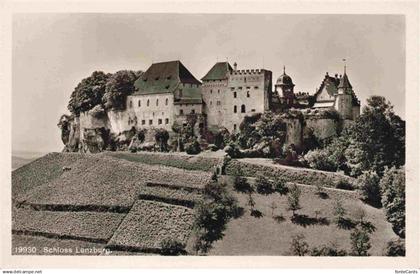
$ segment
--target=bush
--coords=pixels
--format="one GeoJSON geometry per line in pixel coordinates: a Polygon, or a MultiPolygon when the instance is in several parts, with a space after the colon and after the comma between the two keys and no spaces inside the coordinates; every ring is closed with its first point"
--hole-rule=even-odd
{"type": "Polygon", "coordinates": [[[405,241],[399,238],[389,241],[387,244],[387,246],[385,250],[385,255],[388,256],[405,256],[406,251],[405,250],[405,241]]]}
{"type": "Polygon", "coordinates": [[[307,242],[306,243],[305,238],[303,234],[298,234],[294,236],[293,235],[290,249],[292,255],[299,256],[305,256],[309,251],[309,246],[307,242]]]}
{"type": "Polygon", "coordinates": [[[301,208],[300,203],[300,199],[301,191],[297,185],[295,184],[294,183],[290,189],[289,188],[288,203],[288,210],[290,210],[293,212],[293,216],[295,216],[295,211],[300,209],[301,208]]]}
{"type": "Polygon", "coordinates": [[[335,202],[334,209],[335,222],[338,226],[342,226],[342,224],[344,221],[346,213],[347,212],[342,203],[340,200],[336,200],[335,202]]]}
{"type": "Polygon", "coordinates": [[[338,189],[349,190],[354,190],[355,188],[355,186],[351,183],[346,180],[343,179],[343,180],[338,181],[338,183],[334,186],[338,189]]]}
{"type": "Polygon", "coordinates": [[[272,182],[265,177],[261,175],[258,175],[256,179],[256,189],[259,194],[262,194],[267,195],[273,193],[274,191],[273,187],[272,182]]]}
{"type": "Polygon", "coordinates": [[[240,192],[249,193],[253,190],[251,186],[248,182],[247,178],[245,177],[236,176],[234,179],[234,188],[235,190],[240,192]]]}
{"type": "Polygon", "coordinates": [[[208,145],[207,149],[211,151],[217,151],[219,149],[216,145],[212,144],[208,145]]]}
{"type": "Polygon", "coordinates": [[[185,244],[173,239],[165,239],[160,242],[161,249],[161,254],[164,255],[174,256],[178,255],[185,254],[185,244]]]}
{"type": "Polygon", "coordinates": [[[281,178],[276,178],[274,182],[274,190],[279,193],[279,194],[284,195],[288,193],[288,188],[285,180],[281,178]]]}
{"type": "Polygon", "coordinates": [[[311,168],[320,170],[329,171],[337,171],[338,167],[336,163],[330,159],[330,155],[327,150],[323,149],[316,149],[308,152],[304,157],[304,158],[308,164],[311,168]]]}
{"type": "Polygon", "coordinates": [[[334,246],[328,246],[322,245],[324,246],[313,248],[310,253],[311,256],[347,256],[347,252],[348,251],[344,250],[337,249],[337,247],[333,245],[334,246]]]}
{"type": "Polygon", "coordinates": [[[228,144],[230,145],[225,146],[224,151],[232,158],[241,158],[241,152],[238,147],[238,146],[233,143],[228,144]]]}
{"type": "Polygon", "coordinates": [[[158,129],[155,134],[155,140],[159,147],[159,151],[161,152],[165,152],[168,151],[168,146],[169,134],[167,130],[163,129],[158,129]]]}
{"type": "Polygon", "coordinates": [[[353,230],[353,231],[350,236],[351,240],[351,246],[352,244],[351,251],[352,249],[351,255],[356,256],[369,256],[368,250],[371,248],[369,233],[364,229],[358,226],[353,230]]]}
{"type": "Polygon", "coordinates": [[[361,196],[361,199],[370,204],[377,207],[380,207],[381,205],[380,187],[379,185],[380,179],[376,172],[370,171],[366,171],[368,172],[363,172],[363,174],[362,175],[358,177],[357,182],[358,189],[361,196]]]}
{"type": "Polygon", "coordinates": [[[396,234],[405,239],[405,173],[404,169],[397,169],[393,167],[393,168],[385,170],[384,175],[380,181],[380,185],[382,197],[382,202],[385,212],[387,220],[392,224],[393,229],[396,234]]]}
{"type": "Polygon", "coordinates": [[[190,143],[186,144],[185,150],[187,154],[194,155],[199,154],[201,152],[201,148],[199,142],[196,140],[195,140],[190,143]]]}

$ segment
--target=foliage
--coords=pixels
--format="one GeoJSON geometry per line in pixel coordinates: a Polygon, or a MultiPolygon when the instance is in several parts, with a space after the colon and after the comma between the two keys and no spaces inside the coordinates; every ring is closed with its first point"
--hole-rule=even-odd
{"type": "Polygon", "coordinates": [[[217,148],[222,149],[223,149],[228,142],[229,140],[229,133],[227,129],[222,129],[217,131],[214,137],[214,144],[217,148]]]}
{"type": "Polygon", "coordinates": [[[91,109],[89,113],[94,117],[96,118],[100,118],[104,116],[105,115],[105,111],[102,105],[97,105],[91,109]]]}
{"type": "Polygon", "coordinates": [[[350,190],[354,190],[355,188],[355,186],[347,180],[343,179],[341,180],[339,180],[335,186],[337,189],[350,190]]]}
{"type": "Polygon", "coordinates": [[[223,235],[226,224],[230,218],[232,218],[237,210],[237,202],[235,198],[229,194],[226,188],[226,185],[218,181],[214,181],[207,184],[204,189],[204,198],[194,209],[194,215],[193,230],[195,233],[194,249],[198,252],[205,253],[211,248],[213,242],[220,239],[223,235]]]}
{"type": "Polygon", "coordinates": [[[186,244],[179,241],[175,239],[173,239],[169,238],[171,239],[166,239],[162,240],[160,244],[161,248],[161,254],[164,255],[174,256],[184,254],[185,252],[185,250],[186,244]]]}
{"type": "Polygon", "coordinates": [[[195,155],[200,153],[201,151],[200,143],[196,140],[194,140],[190,143],[186,144],[185,150],[187,154],[190,154],[195,155]]]}
{"type": "Polygon", "coordinates": [[[164,152],[168,151],[168,146],[169,134],[167,130],[163,129],[157,129],[155,135],[155,140],[159,147],[159,151],[164,152]]]}
{"type": "Polygon", "coordinates": [[[111,75],[100,71],[95,71],[88,77],[83,79],[76,87],[70,96],[70,100],[68,106],[69,111],[77,116],[82,112],[85,112],[102,103],[102,98],[105,92],[105,87],[108,80],[111,75]]]}
{"type": "Polygon", "coordinates": [[[247,177],[235,176],[234,181],[234,188],[235,190],[240,192],[249,193],[253,191],[252,187],[248,182],[247,177]]]}
{"type": "Polygon", "coordinates": [[[286,182],[283,178],[282,178],[279,177],[274,180],[274,190],[279,193],[279,194],[284,195],[288,193],[288,188],[286,182]]]}
{"type": "Polygon", "coordinates": [[[335,220],[336,224],[340,226],[341,224],[344,220],[345,214],[346,214],[346,210],[343,205],[341,201],[342,200],[336,200],[335,203],[334,208],[334,212],[335,220]]]}
{"type": "Polygon", "coordinates": [[[305,133],[304,134],[303,139],[303,143],[304,153],[306,153],[311,150],[314,150],[320,148],[322,143],[321,140],[318,139],[314,133],[314,132],[313,128],[307,128],[305,133]]]}
{"type": "Polygon", "coordinates": [[[357,180],[357,184],[362,200],[363,200],[374,206],[379,207],[381,206],[381,197],[380,188],[379,184],[380,180],[379,176],[373,171],[364,171],[361,176],[359,176],[357,180]]]}
{"type": "Polygon", "coordinates": [[[370,241],[370,237],[368,231],[359,226],[357,226],[352,232],[350,236],[351,242],[351,255],[356,256],[369,256],[368,252],[371,247],[370,241]]]}
{"type": "Polygon", "coordinates": [[[339,249],[334,245],[329,246],[323,245],[319,247],[315,247],[311,249],[310,254],[312,256],[346,256],[348,255],[346,250],[339,249]]]}
{"type": "Polygon", "coordinates": [[[329,157],[329,155],[328,150],[322,149],[314,149],[316,150],[309,151],[304,157],[307,162],[311,168],[320,170],[331,171],[336,171],[338,167],[329,157]]]}
{"type": "Polygon", "coordinates": [[[293,212],[293,216],[295,216],[295,211],[301,209],[300,202],[301,191],[299,187],[295,184],[293,184],[289,189],[289,193],[287,198],[288,204],[288,210],[290,210],[293,212]]]}
{"type": "Polygon", "coordinates": [[[256,179],[256,190],[259,194],[263,194],[267,195],[273,193],[274,191],[272,182],[269,179],[262,175],[258,175],[256,179]]]}
{"type": "Polygon", "coordinates": [[[232,158],[240,158],[242,156],[241,152],[238,147],[235,143],[229,143],[224,149],[225,152],[232,158]]]}
{"type": "Polygon", "coordinates": [[[309,246],[307,242],[306,243],[305,238],[303,234],[298,234],[292,237],[292,241],[290,246],[290,250],[292,254],[292,255],[299,256],[304,256],[309,253],[309,246]]]}
{"type": "Polygon", "coordinates": [[[392,224],[393,229],[398,236],[405,238],[405,170],[393,167],[385,170],[384,175],[380,181],[380,185],[382,197],[382,204],[385,211],[386,217],[388,221],[392,224]]]}
{"type": "Polygon", "coordinates": [[[384,97],[378,96],[373,96],[367,99],[367,105],[360,116],[349,130],[349,136],[350,144],[345,153],[352,177],[361,175],[363,171],[371,170],[376,171],[379,176],[383,175],[384,168],[394,166],[398,167],[404,165],[405,161],[405,122],[393,112],[393,106],[384,97]]]}
{"type": "Polygon", "coordinates": [[[139,76],[141,76],[142,72],[136,72],[128,70],[122,70],[118,71],[111,76],[106,83],[105,92],[102,99],[104,105],[107,110],[124,110],[126,107],[126,100],[127,96],[132,94],[135,88],[134,83],[139,76]]]}
{"type": "Polygon", "coordinates": [[[396,239],[395,239],[388,242],[385,251],[385,256],[405,256],[406,252],[405,247],[405,241],[400,238],[396,239]]]}

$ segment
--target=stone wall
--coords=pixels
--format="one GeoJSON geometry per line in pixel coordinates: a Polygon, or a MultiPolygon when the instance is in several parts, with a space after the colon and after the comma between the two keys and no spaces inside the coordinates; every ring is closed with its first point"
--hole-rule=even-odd
{"type": "Polygon", "coordinates": [[[305,127],[313,129],[313,133],[317,138],[322,140],[330,137],[336,135],[338,130],[339,130],[339,122],[333,119],[321,118],[309,118],[305,120],[305,127]]]}

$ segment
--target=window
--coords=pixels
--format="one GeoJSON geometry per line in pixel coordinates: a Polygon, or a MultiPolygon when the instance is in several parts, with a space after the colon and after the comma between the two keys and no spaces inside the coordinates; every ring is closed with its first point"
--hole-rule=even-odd
{"type": "Polygon", "coordinates": [[[158,81],[159,79],[159,77],[156,77],[155,80],[158,81]]]}
{"type": "Polygon", "coordinates": [[[169,124],[169,119],[167,117],[165,120],[165,124],[169,124]]]}
{"type": "Polygon", "coordinates": [[[221,102],[219,101],[217,101],[217,105],[221,105],[221,102]]]}
{"type": "Polygon", "coordinates": [[[130,108],[134,107],[133,106],[132,101],[130,101],[129,104],[130,108]]]}
{"type": "Polygon", "coordinates": [[[148,98],[147,103],[147,107],[149,107],[150,102],[148,98]]]}
{"type": "Polygon", "coordinates": [[[158,119],[158,124],[161,125],[162,123],[162,119],[158,119]]]}
{"type": "Polygon", "coordinates": [[[211,95],[212,94],[212,90],[210,90],[211,95]]]}
{"type": "Polygon", "coordinates": [[[235,92],[233,94],[235,99],[236,97],[237,99],[237,92],[235,92]]]}
{"type": "Polygon", "coordinates": [[[149,125],[152,125],[153,124],[153,120],[151,118],[149,121],[149,125]]]}
{"type": "Polygon", "coordinates": [[[247,97],[250,97],[250,93],[251,92],[247,91],[247,97]]]}
{"type": "Polygon", "coordinates": [[[179,89],[179,97],[182,97],[183,96],[182,89],[179,89]]]}
{"type": "Polygon", "coordinates": [[[245,105],[241,105],[241,113],[245,113],[246,111],[245,105]]]}
{"type": "Polygon", "coordinates": [[[138,107],[141,107],[141,100],[139,100],[138,103],[138,107]]]}
{"type": "Polygon", "coordinates": [[[234,113],[237,113],[237,106],[235,104],[234,109],[234,113]]]}
{"type": "Polygon", "coordinates": [[[193,108],[191,111],[191,114],[195,114],[195,110],[193,108]]]}
{"type": "Polygon", "coordinates": [[[180,115],[183,115],[183,109],[180,109],[180,115]]]}
{"type": "Polygon", "coordinates": [[[212,105],[212,101],[210,101],[210,105],[212,105]]]}
{"type": "Polygon", "coordinates": [[[147,82],[147,78],[144,78],[143,81],[146,82],[147,82]]]}
{"type": "Polygon", "coordinates": [[[168,85],[164,87],[167,89],[169,89],[170,86],[168,85]]]}
{"type": "Polygon", "coordinates": [[[156,106],[160,105],[159,104],[159,101],[160,100],[156,99],[156,106]]]}
{"type": "Polygon", "coordinates": [[[238,87],[239,90],[242,90],[242,87],[238,87]]]}
{"type": "Polygon", "coordinates": [[[246,84],[246,77],[244,77],[244,81],[246,84]]]}
{"type": "Polygon", "coordinates": [[[255,109],[251,109],[251,112],[255,112],[256,110],[255,109]]]}
{"type": "Polygon", "coordinates": [[[258,86],[254,86],[254,89],[258,89],[258,86]]]}
{"type": "Polygon", "coordinates": [[[168,75],[167,80],[170,80],[171,78],[171,76],[169,76],[168,75]]]}
{"type": "Polygon", "coordinates": [[[237,126],[238,125],[234,124],[234,131],[238,130],[237,129],[237,126]]]}
{"type": "Polygon", "coordinates": [[[218,90],[218,94],[220,94],[220,90],[218,90]]]}
{"type": "Polygon", "coordinates": [[[144,125],[146,124],[146,121],[144,120],[142,120],[141,124],[144,125]]]}
{"type": "Polygon", "coordinates": [[[233,87],[231,87],[231,89],[233,92],[235,88],[233,87]]]}
{"type": "Polygon", "coordinates": [[[165,103],[165,105],[168,105],[168,98],[166,98],[165,103]]]}

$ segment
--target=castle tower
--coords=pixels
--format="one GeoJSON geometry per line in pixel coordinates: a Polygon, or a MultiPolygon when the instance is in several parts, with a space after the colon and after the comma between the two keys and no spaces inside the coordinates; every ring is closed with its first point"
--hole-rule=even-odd
{"type": "Polygon", "coordinates": [[[293,105],[295,96],[294,93],[294,85],[291,77],[286,74],[285,69],[285,65],[283,68],[283,74],[280,76],[278,78],[275,85],[275,90],[278,94],[280,98],[282,104],[289,106],[289,107],[293,105]]]}
{"type": "Polygon", "coordinates": [[[353,92],[352,85],[351,85],[346,73],[346,64],[344,67],[344,73],[340,80],[338,87],[335,105],[335,109],[340,113],[343,119],[353,119],[353,101],[352,103],[353,97],[353,92]]]}

